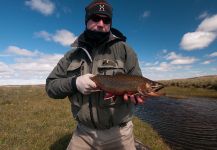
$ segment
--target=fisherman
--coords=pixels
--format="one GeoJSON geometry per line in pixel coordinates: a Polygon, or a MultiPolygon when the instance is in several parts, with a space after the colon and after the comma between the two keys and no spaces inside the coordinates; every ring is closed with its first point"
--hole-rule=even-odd
{"type": "Polygon", "coordinates": [[[135,148],[132,119],[135,107],[135,103],[142,103],[145,99],[141,94],[131,95],[125,94],[122,96],[117,96],[115,100],[112,98],[104,100],[105,92],[99,90],[95,83],[90,78],[97,74],[104,75],[114,75],[120,73],[125,74],[142,76],[141,70],[139,66],[137,57],[133,49],[126,44],[126,37],[116,29],[112,28],[112,7],[106,0],[95,0],[88,5],[85,9],[86,13],[85,20],[86,29],[83,32],[72,45],[72,50],[67,52],[50,74],[46,81],[46,88],[47,94],[52,98],[57,99],[61,99],[68,97],[71,103],[72,113],[78,124],[73,134],[70,142],[67,148],[69,150],[88,150],[92,149],[125,150],[134,150],[135,148]]]}

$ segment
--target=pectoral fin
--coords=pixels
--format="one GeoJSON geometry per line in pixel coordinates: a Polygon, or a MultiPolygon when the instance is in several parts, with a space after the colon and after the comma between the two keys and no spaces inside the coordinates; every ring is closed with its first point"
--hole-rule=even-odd
{"type": "Polygon", "coordinates": [[[147,93],[145,89],[146,89],[146,88],[144,84],[140,84],[137,88],[137,90],[140,94],[144,96],[148,94],[147,93]]]}
{"type": "Polygon", "coordinates": [[[104,100],[115,99],[116,97],[114,94],[110,93],[105,93],[104,100]]]}

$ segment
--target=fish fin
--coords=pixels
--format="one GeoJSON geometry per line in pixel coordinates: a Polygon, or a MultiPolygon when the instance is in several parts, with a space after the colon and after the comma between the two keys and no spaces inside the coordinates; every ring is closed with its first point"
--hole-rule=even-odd
{"type": "Polygon", "coordinates": [[[138,93],[139,93],[144,96],[148,94],[145,92],[145,88],[143,84],[140,84],[137,88],[138,93]]]}
{"type": "Polygon", "coordinates": [[[106,92],[104,98],[104,100],[114,99],[115,97],[115,95],[111,93],[106,92]]]}

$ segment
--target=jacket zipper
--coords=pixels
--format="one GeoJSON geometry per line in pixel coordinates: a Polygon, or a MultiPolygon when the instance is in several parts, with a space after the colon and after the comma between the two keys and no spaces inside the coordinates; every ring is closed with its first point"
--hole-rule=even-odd
{"type": "MultiPolygon", "coordinates": [[[[93,125],[96,130],[97,128],[96,123],[95,123],[93,115],[93,107],[92,100],[91,96],[88,96],[89,110],[90,114],[90,118],[93,125]]],[[[84,48],[80,47],[86,54],[88,57],[90,61],[90,63],[89,70],[91,74],[92,72],[93,64],[93,60],[91,56],[88,51],[84,48]]]]}

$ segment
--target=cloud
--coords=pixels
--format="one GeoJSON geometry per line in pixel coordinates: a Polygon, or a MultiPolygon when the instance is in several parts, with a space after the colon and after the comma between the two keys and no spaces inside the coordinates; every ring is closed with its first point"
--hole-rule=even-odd
{"type": "Polygon", "coordinates": [[[180,65],[185,64],[191,64],[195,62],[197,60],[193,58],[180,58],[182,59],[178,59],[171,61],[171,64],[182,64],[180,65]]]}
{"type": "Polygon", "coordinates": [[[200,68],[191,66],[192,65],[175,65],[168,62],[163,61],[158,65],[149,66],[145,66],[140,63],[140,65],[142,72],[143,76],[144,76],[150,79],[155,80],[162,80],[177,79],[194,77],[199,76],[207,75],[211,74],[215,74],[217,69],[209,70],[209,72],[205,71],[200,68]]]}
{"type": "Polygon", "coordinates": [[[142,62],[141,60],[140,64],[141,62],[141,65],[145,66],[149,66],[158,65],[159,63],[159,61],[155,61],[154,63],[146,62],[142,62]]]}
{"type": "Polygon", "coordinates": [[[197,61],[197,59],[193,57],[185,57],[181,55],[179,55],[174,52],[170,52],[166,57],[167,60],[171,60],[170,64],[177,65],[182,65],[191,64],[197,61]]]}
{"type": "Polygon", "coordinates": [[[163,62],[158,65],[160,66],[154,66],[150,67],[151,70],[162,71],[168,71],[173,69],[171,65],[170,64],[166,62],[163,62]]]}
{"type": "Polygon", "coordinates": [[[200,14],[198,18],[201,19],[203,19],[209,16],[208,12],[207,11],[203,12],[202,14],[200,14]]]}
{"type": "Polygon", "coordinates": [[[26,49],[20,48],[16,46],[8,46],[6,50],[5,49],[5,53],[10,54],[24,56],[35,56],[40,53],[37,51],[31,51],[26,49]]]}
{"type": "Polygon", "coordinates": [[[163,49],[162,52],[163,53],[167,53],[169,51],[167,49],[163,49]]]}
{"type": "Polygon", "coordinates": [[[206,32],[199,31],[195,32],[187,33],[183,36],[181,43],[180,44],[182,48],[189,51],[197,49],[201,49],[209,46],[209,44],[215,40],[216,36],[216,34],[210,32],[206,32]]]}
{"type": "Polygon", "coordinates": [[[175,78],[191,77],[195,75],[194,74],[192,71],[192,66],[186,65],[175,65],[164,61],[156,65],[154,63],[151,65],[147,66],[143,65],[146,64],[143,62],[142,64],[140,61],[140,65],[142,72],[143,76],[144,76],[150,79],[155,80],[176,79],[175,78]]]}
{"type": "Polygon", "coordinates": [[[180,45],[184,50],[189,50],[187,51],[202,49],[209,46],[216,38],[217,36],[217,15],[213,15],[213,16],[206,18],[202,21],[198,27],[195,32],[189,32],[183,35],[180,45]]]}
{"type": "Polygon", "coordinates": [[[47,41],[51,41],[52,39],[52,35],[48,33],[49,32],[42,30],[44,31],[36,32],[35,35],[36,37],[45,39],[47,41]]]}
{"type": "Polygon", "coordinates": [[[0,62],[0,85],[20,85],[27,84],[25,85],[32,84],[45,84],[45,80],[46,78],[57,63],[63,56],[63,54],[46,54],[38,51],[38,55],[15,55],[15,57],[12,57],[14,63],[11,64],[7,64],[3,62],[0,62]]]}
{"type": "Polygon", "coordinates": [[[63,29],[61,30],[56,31],[56,33],[53,37],[53,39],[54,41],[59,43],[63,45],[64,46],[68,46],[73,43],[76,39],[77,38],[74,34],[67,30],[63,29]]]}
{"type": "Polygon", "coordinates": [[[215,72],[217,71],[217,67],[213,68],[210,69],[215,72]]]}
{"type": "Polygon", "coordinates": [[[150,16],[151,12],[149,11],[144,11],[143,15],[142,13],[142,18],[146,18],[150,16]]]}
{"type": "Polygon", "coordinates": [[[214,15],[214,16],[207,18],[204,20],[202,22],[199,26],[197,30],[199,31],[210,32],[217,32],[217,15],[214,15]]]}
{"type": "Polygon", "coordinates": [[[188,56],[183,56],[182,54],[178,54],[175,52],[169,52],[169,50],[165,51],[164,50],[163,57],[162,55],[160,60],[159,58],[158,61],[148,62],[141,61],[139,62],[143,75],[151,79],[156,80],[169,79],[182,78],[189,77],[193,77],[199,74],[203,73],[203,72],[199,70],[199,73],[197,69],[198,68],[194,68],[193,69],[192,64],[199,60],[197,58],[188,56]]]}
{"type": "Polygon", "coordinates": [[[205,65],[206,65],[211,63],[215,61],[213,60],[207,60],[201,63],[205,65]]]}
{"type": "Polygon", "coordinates": [[[55,4],[49,0],[27,0],[29,1],[25,1],[25,5],[28,6],[33,10],[35,10],[47,16],[53,14],[53,13],[55,9],[55,4]]]}
{"type": "Polygon", "coordinates": [[[217,52],[214,52],[209,55],[211,57],[217,57],[217,52]]]}
{"type": "Polygon", "coordinates": [[[43,30],[43,31],[36,32],[35,35],[37,37],[42,38],[47,41],[53,41],[60,44],[64,46],[68,46],[72,44],[77,38],[74,34],[69,31],[65,29],[59,29],[61,30],[57,30],[54,34],[48,33],[48,32],[43,30]]]}
{"type": "Polygon", "coordinates": [[[12,72],[12,71],[8,65],[3,62],[0,62],[0,77],[1,79],[1,75],[7,73],[7,74],[12,72]]]}
{"type": "Polygon", "coordinates": [[[181,58],[183,56],[178,55],[174,52],[171,52],[164,57],[168,60],[172,60],[181,58]]]}

